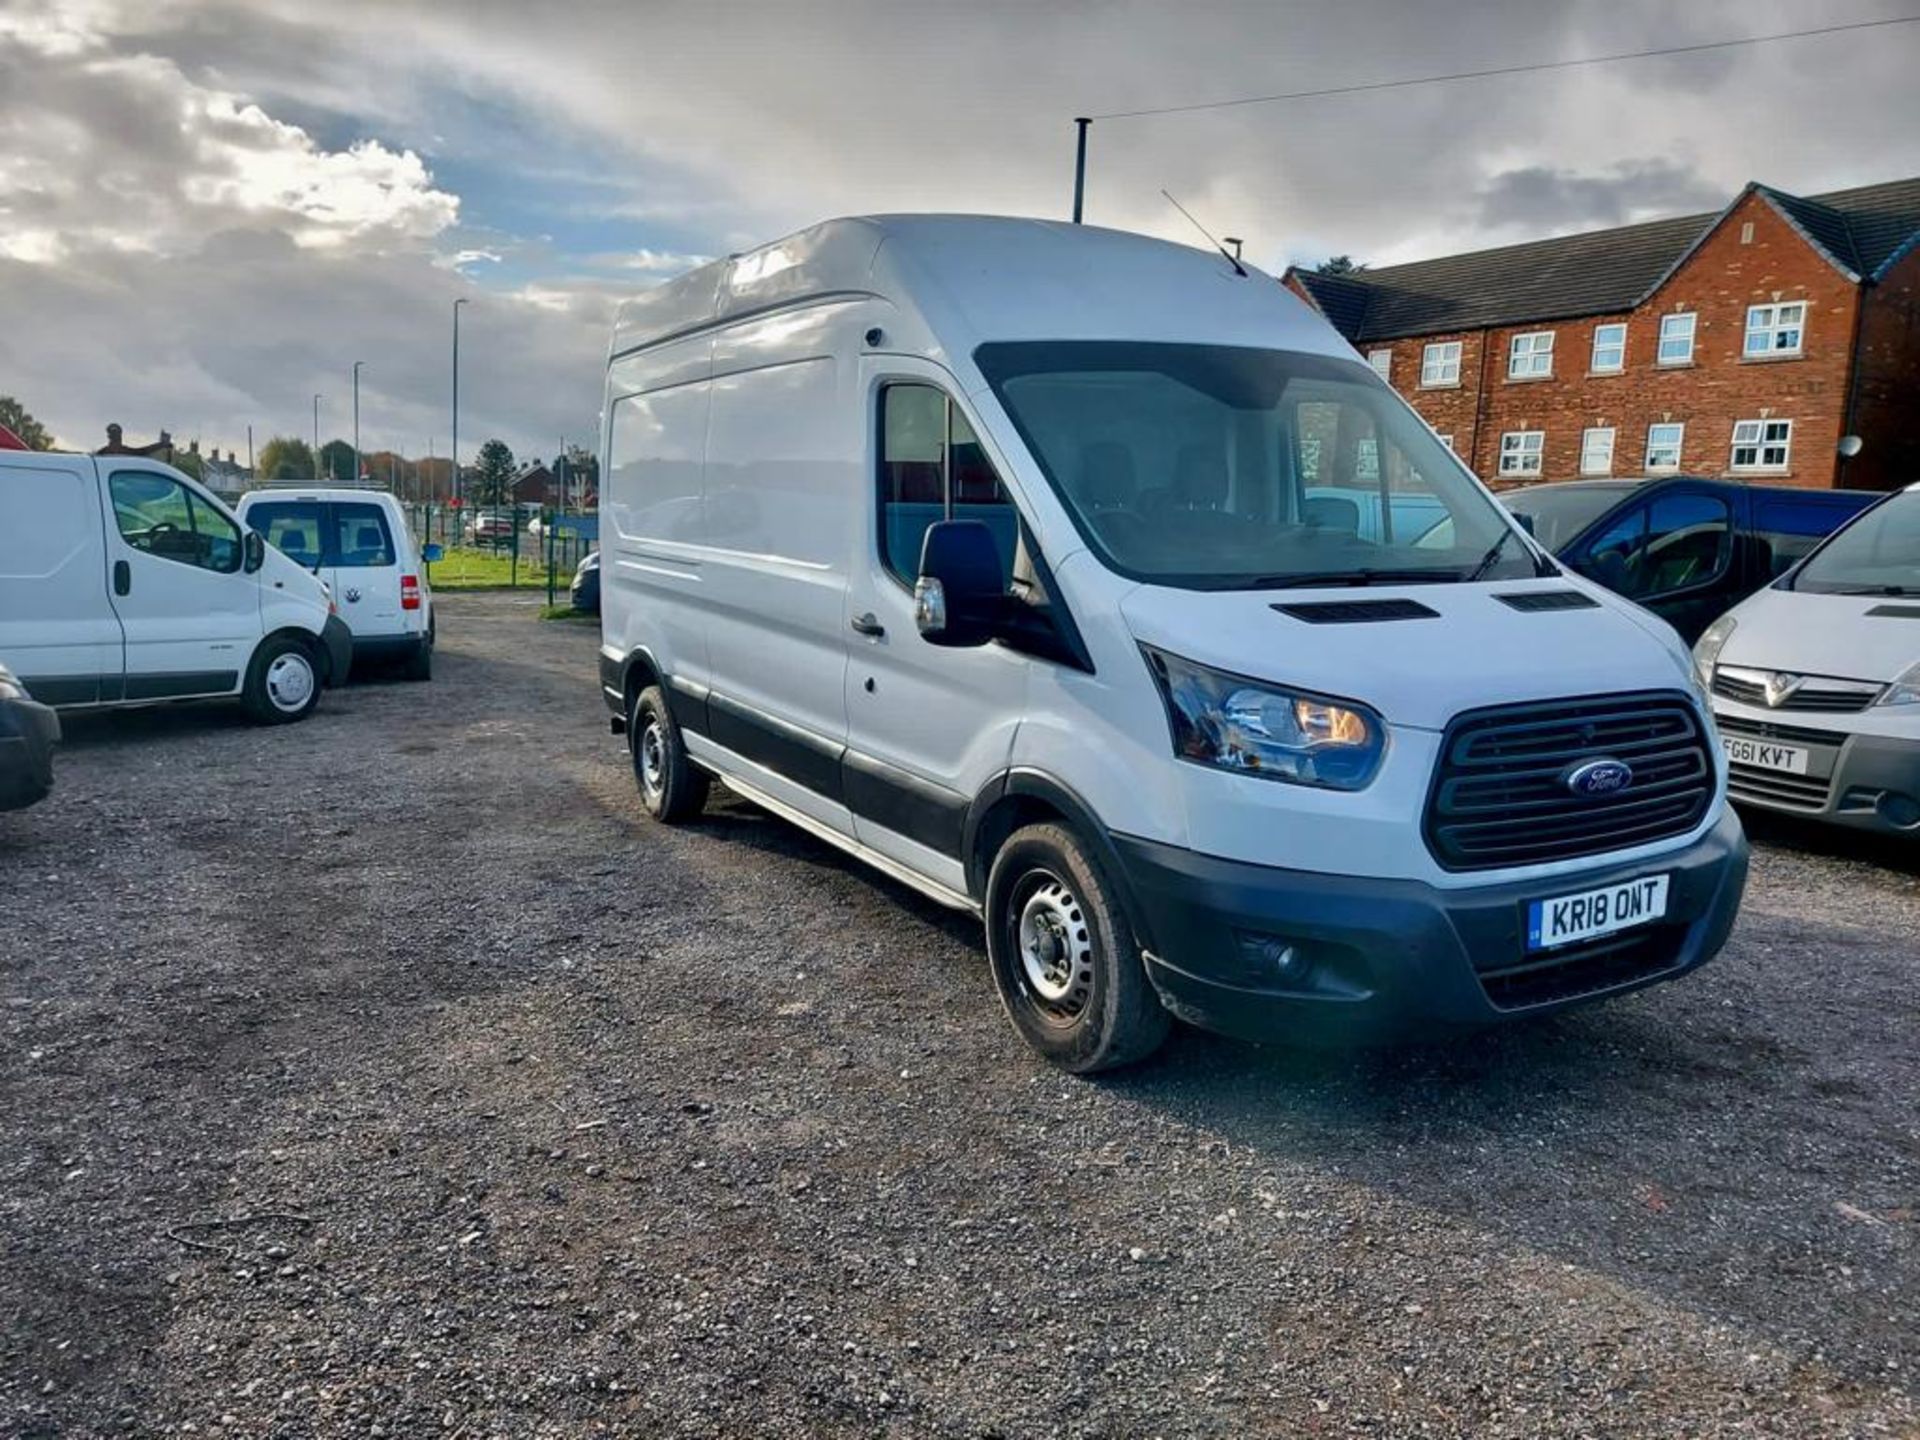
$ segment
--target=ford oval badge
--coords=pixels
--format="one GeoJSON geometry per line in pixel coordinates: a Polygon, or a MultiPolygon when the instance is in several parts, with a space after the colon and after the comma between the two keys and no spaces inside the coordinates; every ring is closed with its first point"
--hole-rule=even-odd
{"type": "Polygon", "coordinates": [[[1624,789],[1631,783],[1633,772],[1627,763],[1608,757],[1586,762],[1571,770],[1565,777],[1567,788],[1575,795],[1590,798],[1612,794],[1624,789]]]}

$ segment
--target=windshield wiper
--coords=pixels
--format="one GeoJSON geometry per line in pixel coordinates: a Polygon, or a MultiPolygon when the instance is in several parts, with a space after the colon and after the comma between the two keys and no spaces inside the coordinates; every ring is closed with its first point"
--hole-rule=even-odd
{"type": "Polygon", "coordinates": [[[1274,589],[1346,586],[1359,587],[1387,584],[1455,583],[1462,578],[1458,572],[1448,569],[1379,569],[1363,567],[1341,571],[1304,572],[1256,577],[1244,583],[1244,589],[1274,589]]]}
{"type": "Polygon", "coordinates": [[[1881,596],[1896,597],[1920,595],[1920,589],[1893,584],[1865,585],[1843,586],[1812,592],[1844,596],[1881,596]]]}
{"type": "Polygon", "coordinates": [[[1461,578],[1469,584],[1481,580],[1496,563],[1513,534],[1512,530],[1502,530],[1500,535],[1484,554],[1478,563],[1461,578]]]}

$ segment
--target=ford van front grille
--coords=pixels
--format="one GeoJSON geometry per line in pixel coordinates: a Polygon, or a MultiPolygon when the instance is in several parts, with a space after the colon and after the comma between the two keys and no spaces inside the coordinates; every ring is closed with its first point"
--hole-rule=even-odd
{"type": "Polygon", "coordinates": [[[1620,850],[1687,833],[1702,821],[1713,799],[1714,769],[1701,720],[1685,698],[1669,693],[1642,693],[1499,707],[1463,713],[1448,728],[1428,802],[1424,830],[1429,849],[1444,869],[1462,871],[1544,863],[1620,850]],[[1583,782],[1601,761],[1613,762],[1609,789],[1583,782]]]}

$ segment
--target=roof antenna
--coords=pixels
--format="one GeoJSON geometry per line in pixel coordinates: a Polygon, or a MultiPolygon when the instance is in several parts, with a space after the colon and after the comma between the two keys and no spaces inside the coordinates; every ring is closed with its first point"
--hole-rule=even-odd
{"type": "Polygon", "coordinates": [[[1245,278],[1247,274],[1239,259],[1218,240],[1210,234],[1185,207],[1163,187],[1160,193],[1197,229],[1232,266],[1236,275],[1245,278]]]}

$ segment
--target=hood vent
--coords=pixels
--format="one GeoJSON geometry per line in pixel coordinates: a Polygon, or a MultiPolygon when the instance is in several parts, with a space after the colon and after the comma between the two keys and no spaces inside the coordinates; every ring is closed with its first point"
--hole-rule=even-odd
{"type": "Polygon", "coordinates": [[[1597,602],[1580,591],[1566,589],[1546,591],[1516,592],[1498,595],[1494,597],[1515,610],[1527,613],[1597,608],[1597,602]]]}
{"type": "Polygon", "coordinates": [[[1888,604],[1881,604],[1870,609],[1865,613],[1871,617],[1899,618],[1920,619],[1920,606],[1908,606],[1888,604]]]}
{"type": "Polygon", "coordinates": [[[1438,613],[1415,600],[1400,598],[1318,602],[1276,603],[1271,609],[1310,624],[1335,624],[1368,623],[1438,617],[1438,613]]]}

